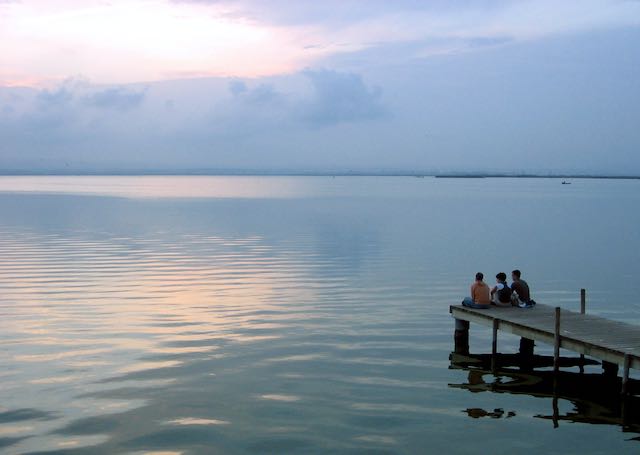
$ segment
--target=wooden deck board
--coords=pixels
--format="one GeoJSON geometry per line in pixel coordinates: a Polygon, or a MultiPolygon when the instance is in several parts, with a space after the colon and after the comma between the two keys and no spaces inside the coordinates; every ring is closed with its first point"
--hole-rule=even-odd
{"type": "MultiPolygon", "coordinates": [[[[630,368],[640,369],[640,326],[633,325],[596,316],[562,309],[560,319],[561,348],[592,356],[606,361],[623,365],[625,353],[631,357],[630,368]]],[[[554,343],[555,307],[539,304],[533,308],[525,309],[514,307],[503,308],[497,307],[482,310],[469,308],[459,305],[452,305],[449,310],[454,318],[493,327],[493,320],[498,320],[498,329],[510,333],[550,344],[554,343]]]]}

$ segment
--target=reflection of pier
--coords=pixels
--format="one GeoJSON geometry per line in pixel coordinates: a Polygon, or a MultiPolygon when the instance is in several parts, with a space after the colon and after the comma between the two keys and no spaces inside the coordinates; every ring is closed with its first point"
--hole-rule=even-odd
{"type": "Polygon", "coordinates": [[[623,366],[621,388],[623,393],[628,393],[629,373],[630,368],[640,369],[640,327],[595,316],[585,314],[585,294],[584,289],[581,294],[581,313],[574,312],[539,304],[532,308],[522,309],[516,307],[481,309],[474,309],[458,305],[450,306],[450,312],[456,320],[456,352],[468,352],[468,333],[470,321],[493,328],[492,354],[497,354],[497,335],[499,330],[521,336],[521,351],[532,355],[535,340],[554,346],[553,366],[557,373],[560,367],[560,348],[571,350],[575,352],[602,360],[604,371],[613,376],[617,376],[618,366],[623,366]]]}
{"type": "MultiPolygon", "coordinates": [[[[460,384],[450,384],[450,387],[465,389],[471,392],[487,392],[517,394],[553,398],[550,415],[536,415],[539,418],[552,420],[556,427],[560,421],[600,424],[620,425],[624,431],[640,433],[640,399],[633,395],[640,392],[640,380],[629,379],[627,386],[631,396],[620,397],[621,378],[606,371],[602,374],[591,374],[574,372],[534,369],[554,366],[554,356],[541,356],[521,351],[521,354],[484,354],[452,353],[450,357],[452,369],[461,369],[469,372],[467,382],[460,384]],[[559,414],[558,399],[568,400],[573,403],[575,409],[563,415],[559,414]]],[[[561,357],[557,360],[562,368],[598,364],[592,360],[578,358],[561,357]]],[[[510,417],[513,413],[504,415],[502,410],[487,411],[473,408],[466,411],[473,417],[510,417]]]]}

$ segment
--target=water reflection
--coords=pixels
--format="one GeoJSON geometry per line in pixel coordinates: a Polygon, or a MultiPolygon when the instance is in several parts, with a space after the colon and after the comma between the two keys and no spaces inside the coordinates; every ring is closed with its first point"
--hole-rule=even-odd
{"type": "MultiPolygon", "coordinates": [[[[553,366],[553,356],[525,356],[518,354],[498,354],[494,357],[490,354],[464,354],[453,352],[450,356],[450,368],[463,370],[469,372],[466,383],[448,384],[453,388],[463,389],[475,393],[486,392],[525,395],[549,399],[549,413],[535,415],[534,417],[552,421],[556,428],[562,421],[578,423],[618,425],[625,432],[640,433],[640,398],[636,396],[640,391],[640,380],[629,379],[629,397],[620,397],[621,378],[604,374],[562,371],[556,374],[548,370],[535,370],[535,368],[549,368],[553,366]],[[559,412],[558,399],[571,402],[572,408],[563,413],[559,412]]],[[[490,411],[479,408],[469,408],[464,410],[470,417],[477,418],[483,417],[498,418],[515,416],[517,412],[498,409],[490,411]]],[[[559,364],[564,368],[600,364],[593,360],[569,357],[562,357],[559,364]]],[[[631,439],[640,441],[640,436],[631,439]]]]}
{"type": "Polygon", "coordinates": [[[0,192],[25,193],[39,193],[89,195],[95,195],[115,197],[144,198],[274,198],[300,197],[307,194],[307,180],[297,179],[243,177],[235,176],[230,177],[186,176],[121,176],[116,178],[107,176],[0,176],[0,192]]]}
{"type": "MultiPolygon", "coordinates": [[[[335,250],[322,233],[335,221],[327,220],[318,231],[320,236],[279,231],[278,238],[264,238],[269,232],[243,232],[223,226],[229,219],[192,230],[188,220],[169,233],[147,225],[144,232],[127,232],[128,223],[138,224],[130,205],[108,199],[64,199],[56,215],[36,224],[41,203],[54,200],[37,196],[23,199],[34,208],[32,212],[23,205],[5,225],[0,240],[0,271],[3,350],[0,357],[7,370],[3,373],[2,404],[7,410],[1,442],[9,453],[35,453],[43,449],[73,453],[117,453],[178,448],[204,454],[214,445],[225,452],[279,452],[317,446],[329,435],[309,434],[309,412],[335,406],[338,398],[326,402],[325,394],[339,382],[342,396],[364,381],[375,386],[367,372],[376,365],[374,342],[390,339],[389,347],[403,338],[379,313],[388,311],[378,303],[385,297],[384,283],[372,290],[346,282],[346,276],[358,280],[368,261],[376,257],[376,240],[354,243],[352,255],[348,241],[335,250]],[[351,358],[370,359],[352,380],[351,358]],[[377,338],[354,343],[360,334],[377,333],[377,338]],[[53,411],[29,414],[28,409],[53,411]],[[336,377],[321,378],[318,372],[336,377]]],[[[388,435],[358,434],[351,444],[366,446],[393,439],[388,435]]],[[[349,238],[367,239],[369,227],[354,222],[349,238]]],[[[149,221],[168,208],[164,204],[143,214],[149,221]]]]}
{"type": "MultiPolygon", "coordinates": [[[[432,179],[258,179],[247,186],[254,193],[233,192],[234,197],[177,197],[166,188],[210,182],[161,178],[165,193],[130,192],[128,179],[84,180],[74,187],[42,189],[32,182],[29,192],[0,193],[0,430],[0,451],[9,454],[49,453],[94,454],[135,453],[422,453],[425,447],[440,453],[470,453],[481,439],[487,451],[502,451],[506,440],[483,427],[471,426],[463,408],[487,409],[485,421],[507,426],[510,443],[526,441],[537,454],[556,447],[555,434],[530,417],[538,403],[515,403],[512,394],[500,404],[472,404],[464,391],[446,386],[463,370],[447,370],[452,321],[446,309],[467,289],[468,278],[480,263],[489,270],[505,266],[491,254],[497,244],[513,244],[522,233],[503,224],[482,203],[500,197],[516,219],[524,199],[531,213],[562,212],[568,219],[552,218],[532,230],[531,241],[522,244],[523,266],[542,298],[572,306],[572,290],[579,289],[583,278],[591,283],[589,304],[628,319],[640,315],[640,308],[627,304],[636,293],[633,280],[610,279],[616,268],[586,267],[593,254],[632,276],[640,274],[633,244],[638,238],[636,211],[620,217],[620,207],[634,206],[639,196],[622,183],[611,200],[603,197],[599,187],[589,199],[576,184],[560,195],[531,183],[449,182],[432,179]],[[622,236],[600,241],[603,220],[613,220],[622,236]],[[613,281],[617,283],[617,301],[601,306],[613,281]],[[474,216],[485,231],[467,230],[469,216],[474,216]],[[575,241],[576,226],[596,252],[575,241]],[[462,426],[467,436],[452,446],[462,426]],[[86,195],[93,190],[111,194],[107,196],[86,195]],[[578,266],[564,267],[567,256],[578,266]],[[532,426],[539,439],[531,439],[532,426]]],[[[573,449],[634,450],[616,432],[566,425],[560,427],[573,449]]],[[[208,178],[225,191],[238,185],[214,178],[208,178]]]]}

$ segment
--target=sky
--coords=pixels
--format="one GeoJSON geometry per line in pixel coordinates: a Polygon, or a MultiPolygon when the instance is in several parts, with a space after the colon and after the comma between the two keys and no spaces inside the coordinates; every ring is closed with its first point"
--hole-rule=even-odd
{"type": "Polygon", "coordinates": [[[640,174],[640,1],[636,0],[421,0],[329,0],[321,2],[309,0],[0,0],[0,172],[250,171],[471,172],[475,171],[640,174]]]}

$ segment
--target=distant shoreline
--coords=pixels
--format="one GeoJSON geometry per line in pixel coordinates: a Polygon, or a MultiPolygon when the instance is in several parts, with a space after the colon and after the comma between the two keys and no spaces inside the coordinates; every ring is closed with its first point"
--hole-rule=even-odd
{"type": "Polygon", "coordinates": [[[517,174],[505,173],[426,173],[403,171],[338,171],[334,172],[326,171],[272,171],[214,170],[190,170],[168,171],[157,170],[147,171],[136,170],[130,171],[103,171],[99,172],[85,171],[64,171],[60,170],[43,172],[14,170],[10,171],[0,171],[0,177],[17,176],[236,176],[313,177],[400,177],[460,179],[504,178],[563,179],[604,179],[627,180],[640,180],[640,175],[588,174],[545,174],[535,173],[529,174],[521,173],[517,174]]]}
{"type": "Polygon", "coordinates": [[[640,179],[640,176],[634,175],[601,175],[597,174],[593,175],[573,174],[544,175],[540,174],[523,174],[519,175],[501,174],[471,175],[453,174],[449,174],[445,175],[435,175],[436,178],[544,178],[567,179],[611,179],[632,180],[636,180],[640,179]]]}

